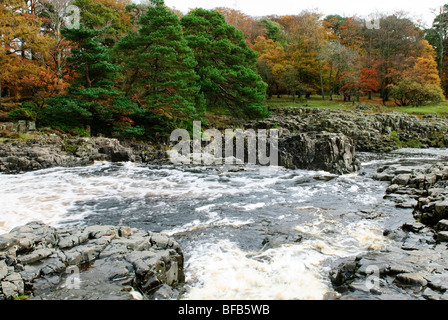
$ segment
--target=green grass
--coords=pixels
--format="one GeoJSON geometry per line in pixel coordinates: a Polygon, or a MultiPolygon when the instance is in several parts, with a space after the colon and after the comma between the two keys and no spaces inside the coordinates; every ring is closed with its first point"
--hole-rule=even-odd
{"type": "Polygon", "coordinates": [[[444,116],[448,116],[448,101],[438,103],[434,104],[429,104],[424,106],[416,107],[399,107],[393,108],[397,111],[412,114],[418,115],[433,114],[444,116]]]}
{"type": "Polygon", "coordinates": [[[286,95],[279,98],[274,96],[270,99],[266,100],[266,105],[272,110],[282,107],[305,107],[306,105],[311,108],[329,109],[348,110],[354,110],[359,103],[371,105],[372,109],[366,112],[385,113],[394,111],[417,115],[435,114],[441,116],[448,116],[448,101],[444,101],[439,103],[433,103],[418,107],[410,107],[412,106],[402,107],[396,106],[392,101],[388,102],[386,106],[382,105],[382,101],[378,96],[374,96],[372,100],[368,100],[366,97],[362,97],[360,102],[343,102],[343,96],[334,95],[332,101],[329,101],[327,95],[323,101],[320,95],[312,95],[307,102],[304,98],[298,99],[293,103],[291,97],[286,95]]]}

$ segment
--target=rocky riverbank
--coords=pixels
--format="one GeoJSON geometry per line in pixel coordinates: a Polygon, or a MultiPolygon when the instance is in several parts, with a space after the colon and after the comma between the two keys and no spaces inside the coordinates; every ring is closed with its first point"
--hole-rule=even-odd
{"type": "Polygon", "coordinates": [[[396,299],[405,292],[417,299],[442,300],[448,300],[448,197],[448,163],[438,163],[419,166],[389,165],[379,168],[373,179],[391,182],[384,197],[393,201],[398,208],[413,208],[413,214],[415,221],[402,224],[398,230],[384,230],[384,236],[390,240],[402,245],[392,246],[394,250],[385,250],[375,253],[370,253],[342,263],[336,269],[331,272],[331,279],[334,287],[342,294],[342,299],[353,299],[377,297],[381,299],[396,299]]]}
{"type": "Polygon", "coordinates": [[[57,229],[38,222],[32,222],[23,226],[15,228],[8,233],[0,236],[0,300],[18,299],[22,298],[37,299],[176,299],[179,293],[174,287],[184,282],[185,278],[183,270],[183,255],[178,243],[164,235],[127,227],[109,226],[71,227],[57,229]]]}
{"type": "Polygon", "coordinates": [[[0,172],[9,173],[17,173],[42,169],[59,166],[64,167],[71,167],[89,165],[94,163],[94,161],[105,161],[116,162],[129,161],[141,163],[154,163],[158,161],[167,161],[164,147],[139,144],[124,144],[116,139],[98,137],[86,138],[70,138],[66,136],[51,135],[43,134],[27,141],[13,140],[0,144],[0,172]]]}
{"type": "MultiPolygon", "coordinates": [[[[442,147],[448,145],[448,119],[433,117],[422,119],[406,114],[396,112],[388,113],[375,113],[366,111],[361,104],[357,110],[339,110],[304,108],[277,108],[270,118],[260,121],[240,122],[236,121],[228,123],[232,128],[256,129],[271,129],[275,128],[279,130],[279,157],[280,165],[294,169],[323,170],[339,174],[349,173],[359,170],[359,164],[356,159],[356,151],[389,151],[403,147],[442,147]]],[[[71,138],[54,135],[43,135],[27,141],[14,140],[0,144],[0,172],[13,173],[35,170],[58,166],[71,167],[91,164],[95,161],[109,161],[113,162],[128,161],[140,163],[170,163],[166,152],[171,147],[163,145],[150,145],[121,142],[116,139],[94,137],[90,138],[71,138]]],[[[228,128],[217,128],[223,130],[228,128]]]]}
{"type": "MultiPolygon", "coordinates": [[[[126,144],[115,139],[95,137],[89,138],[70,138],[53,135],[43,135],[27,141],[14,140],[0,145],[0,171],[9,174],[36,170],[59,166],[64,167],[70,167],[90,165],[96,161],[125,162],[129,161],[137,163],[150,164],[171,164],[167,151],[170,147],[138,144],[126,144]]],[[[279,164],[291,169],[323,170],[338,174],[353,172],[359,169],[359,164],[355,157],[355,151],[352,141],[342,134],[322,133],[304,133],[284,135],[279,139],[279,164]]],[[[223,153],[226,145],[223,143],[223,153]]]]}
{"type": "Polygon", "coordinates": [[[374,152],[390,151],[404,147],[443,147],[448,146],[448,119],[435,116],[427,116],[421,119],[416,116],[398,112],[382,113],[374,112],[370,106],[359,104],[356,110],[340,110],[309,108],[301,107],[296,108],[288,107],[278,108],[273,111],[270,118],[259,121],[248,122],[243,125],[247,128],[262,129],[278,128],[283,133],[326,132],[343,134],[352,140],[357,151],[374,152]]]}

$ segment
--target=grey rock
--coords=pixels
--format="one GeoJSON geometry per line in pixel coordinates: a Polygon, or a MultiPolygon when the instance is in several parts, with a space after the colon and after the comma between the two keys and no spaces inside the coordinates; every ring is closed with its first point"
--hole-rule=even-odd
{"type": "Polygon", "coordinates": [[[427,281],[423,276],[417,273],[402,273],[397,275],[395,279],[395,280],[401,283],[406,285],[417,286],[426,286],[428,282],[427,281]]]}
{"type": "Polygon", "coordinates": [[[36,170],[58,166],[69,167],[91,165],[95,160],[104,161],[120,162],[125,161],[141,161],[146,162],[165,161],[167,158],[163,147],[159,147],[135,144],[128,147],[123,145],[116,139],[98,137],[86,138],[71,138],[67,136],[48,135],[44,134],[26,142],[15,140],[11,142],[7,142],[0,145],[0,172],[11,173],[17,173],[36,170]]]}
{"type": "Polygon", "coordinates": [[[440,291],[447,291],[448,289],[448,274],[444,273],[446,274],[432,274],[426,277],[425,277],[428,281],[428,286],[429,286],[434,289],[440,291]]]}
{"type": "Polygon", "coordinates": [[[49,256],[54,252],[50,249],[38,249],[40,250],[36,250],[29,254],[21,256],[18,259],[24,264],[30,264],[41,260],[49,256]]]}
{"type": "Polygon", "coordinates": [[[35,266],[25,265],[24,270],[25,271],[20,272],[22,278],[25,282],[30,283],[39,278],[41,274],[41,272],[42,266],[35,266]]]}
{"type": "Polygon", "coordinates": [[[445,220],[440,220],[435,227],[435,230],[440,231],[448,231],[448,220],[444,219],[445,220]]]}
{"type": "Polygon", "coordinates": [[[437,233],[437,241],[442,242],[448,242],[448,231],[441,231],[437,233]]]}
{"type": "MultiPolygon", "coordinates": [[[[183,270],[183,255],[178,243],[165,235],[125,227],[103,226],[76,227],[56,229],[40,223],[31,223],[14,229],[2,237],[9,243],[13,241],[21,248],[29,248],[25,251],[18,251],[17,258],[9,252],[16,253],[16,249],[7,245],[3,246],[10,251],[0,251],[0,280],[4,285],[0,298],[10,299],[25,293],[36,299],[133,299],[152,295],[158,287],[179,285],[185,281],[183,270]]],[[[168,292],[165,287],[156,296],[160,298],[168,292]]]]}
{"type": "Polygon", "coordinates": [[[287,168],[294,169],[321,170],[327,171],[332,173],[341,174],[350,173],[359,170],[360,166],[358,161],[355,156],[355,148],[352,141],[344,135],[340,133],[323,133],[309,132],[307,133],[293,134],[282,138],[278,143],[279,153],[279,164],[287,168]]]}
{"type": "Polygon", "coordinates": [[[330,278],[333,285],[337,287],[344,285],[350,280],[354,279],[355,278],[356,270],[358,267],[358,265],[356,261],[347,261],[349,262],[342,263],[338,266],[336,270],[333,270],[330,274],[330,278]]]}
{"type": "Polygon", "coordinates": [[[11,299],[15,298],[19,296],[19,288],[14,284],[10,282],[6,281],[2,281],[0,284],[1,284],[2,291],[6,299],[11,299]]]}
{"type": "Polygon", "coordinates": [[[412,273],[415,271],[413,267],[407,265],[395,263],[391,263],[389,266],[388,274],[390,274],[394,275],[402,273],[407,274],[412,273]]]}
{"type": "Polygon", "coordinates": [[[49,275],[54,273],[58,273],[65,272],[66,268],[66,266],[64,262],[59,259],[55,258],[51,258],[44,261],[43,262],[44,266],[40,271],[42,275],[49,275]]]}
{"type": "Polygon", "coordinates": [[[90,239],[96,239],[100,238],[104,236],[118,236],[118,230],[120,229],[113,226],[90,226],[86,228],[85,228],[84,232],[88,234],[90,239]]]}
{"type": "Polygon", "coordinates": [[[442,294],[433,290],[429,288],[427,288],[423,291],[422,295],[425,299],[432,300],[440,300],[442,294]]]}
{"type": "Polygon", "coordinates": [[[0,260],[0,280],[2,280],[8,273],[8,269],[6,264],[4,260],[0,260]]]}
{"type": "Polygon", "coordinates": [[[410,232],[418,233],[419,232],[425,228],[425,225],[421,223],[417,222],[410,222],[412,223],[407,223],[403,224],[401,228],[405,231],[410,232]]]}
{"type": "Polygon", "coordinates": [[[411,174],[399,174],[393,178],[391,182],[392,184],[401,185],[407,185],[409,181],[411,178],[411,174]]]}
{"type": "Polygon", "coordinates": [[[152,294],[151,298],[155,300],[175,300],[179,298],[179,292],[175,289],[165,284],[163,284],[152,294]]]}

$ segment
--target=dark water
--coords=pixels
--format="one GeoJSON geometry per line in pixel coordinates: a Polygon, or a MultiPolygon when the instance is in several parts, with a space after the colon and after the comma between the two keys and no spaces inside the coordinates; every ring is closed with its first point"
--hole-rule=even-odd
{"type": "Polygon", "coordinates": [[[342,258],[352,257],[367,252],[386,250],[395,244],[383,235],[384,229],[397,229],[405,222],[413,221],[412,209],[398,209],[388,199],[383,199],[388,183],[376,181],[371,178],[378,167],[387,164],[426,164],[448,159],[448,150],[417,150],[409,149],[385,155],[359,154],[364,167],[359,173],[339,176],[323,172],[252,166],[248,165],[237,172],[231,172],[225,167],[198,167],[140,166],[129,163],[123,164],[98,163],[93,166],[80,168],[56,168],[18,175],[0,175],[2,216],[0,226],[3,232],[28,221],[38,219],[56,226],[67,224],[84,224],[123,225],[170,234],[181,244],[186,258],[187,292],[184,299],[323,299],[332,289],[328,276],[329,269],[342,258]]]}

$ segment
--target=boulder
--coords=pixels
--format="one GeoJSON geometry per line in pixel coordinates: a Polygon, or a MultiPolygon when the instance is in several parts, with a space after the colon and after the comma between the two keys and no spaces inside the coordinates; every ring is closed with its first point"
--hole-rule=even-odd
{"type": "Polygon", "coordinates": [[[441,231],[437,233],[437,241],[442,242],[448,242],[448,231],[441,231]]]}
{"type": "Polygon", "coordinates": [[[411,178],[411,174],[399,174],[392,179],[391,183],[397,185],[407,185],[411,178]]]}
{"type": "Polygon", "coordinates": [[[342,134],[330,133],[317,133],[310,132],[304,133],[287,135],[279,140],[279,161],[281,166],[292,169],[322,170],[338,174],[344,174],[357,171],[360,167],[359,163],[355,156],[355,148],[351,140],[342,134]]]}
{"type": "Polygon", "coordinates": [[[167,298],[175,298],[178,294],[174,287],[185,282],[183,254],[178,243],[165,235],[127,227],[103,226],[73,227],[57,229],[39,222],[32,222],[16,228],[9,233],[0,236],[0,241],[3,245],[0,253],[0,299],[13,299],[25,294],[33,299],[101,299],[167,298]]]}
{"type": "Polygon", "coordinates": [[[427,280],[421,275],[417,273],[401,273],[396,275],[395,281],[405,285],[416,286],[421,286],[423,287],[427,285],[427,280]]]}
{"type": "Polygon", "coordinates": [[[435,230],[440,231],[448,231],[448,220],[446,219],[442,220],[440,220],[435,227],[435,230]]]}

